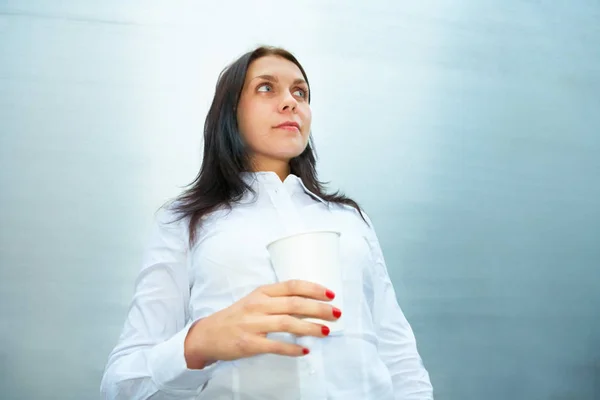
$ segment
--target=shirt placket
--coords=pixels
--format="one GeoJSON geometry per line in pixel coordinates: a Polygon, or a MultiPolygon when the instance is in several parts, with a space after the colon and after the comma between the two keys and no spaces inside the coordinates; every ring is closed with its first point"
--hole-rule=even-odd
{"type": "MultiPolygon", "coordinates": [[[[320,348],[320,344],[316,338],[308,337],[304,337],[296,340],[297,343],[310,349],[310,354],[298,359],[298,374],[300,390],[301,391],[299,399],[326,400],[326,388],[322,378],[323,377],[322,352],[320,348]]],[[[267,190],[271,201],[278,215],[280,221],[286,234],[292,234],[304,231],[306,228],[298,208],[294,203],[289,190],[282,184],[270,184],[267,190]]]]}
{"type": "Polygon", "coordinates": [[[326,387],[324,377],[323,359],[320,339],[313,337],[302,337],[297,339],[297,343],[310,349],[310,353],[298,360],[298,368],[299,374],[301,395],[300,399],[305,400],[326,400],[326,387]]]}
{"type": "Polygon", "coordinates": [[[281,224],[286,235],[300,232],[306,229],[302,220],[301,215],[298,209],[294,204],[290,194],[285,186],[281,183],[274,183],[269,184],[268,191],[269,196],[272,203],[275,208],[278,215],[278,219],[281,224]]]}

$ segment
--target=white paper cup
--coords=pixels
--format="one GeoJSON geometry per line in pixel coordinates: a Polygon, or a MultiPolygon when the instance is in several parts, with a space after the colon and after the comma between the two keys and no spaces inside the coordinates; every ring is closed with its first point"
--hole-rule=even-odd
{"type": "MultiPolygon", "coordinates": [[[[313,282],[322,285],[335,293],[335,299],[326,303],[333,305],[342,311],[343,301],[343,290],[341,264],[339,251],[340,233],[335,231],[315,231],[292,235],[277,240],[267,245],[267,249],[270,255],[273,268],[279,282],[297,279],[313,282]]],[[[328,321],[312,318],[306,318],[306,320],[328,326],[332,332],[339,332],[343,330],[343,317],[336,321],[328,321]]]]}

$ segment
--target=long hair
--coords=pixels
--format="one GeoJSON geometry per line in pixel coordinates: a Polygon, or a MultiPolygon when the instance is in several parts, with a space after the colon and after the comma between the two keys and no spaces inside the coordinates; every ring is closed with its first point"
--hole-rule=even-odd
{"type": "MultiPolygon", "coordinates": [[[[203,217],[222,207],[230,208],[232,203],[240,200],[247,191],[254,192],[250,185],[246,184],[241,177],[242,172],[251,171],[251,163],[248,150],[243,143],[238,126],[236,111],[249,66],[255,60],[268,55],[275,55],[293,62],[300,70],[308,85],[307,75],[298,60],[289,52],[281,48],[262,46],[245,54],[224,69],[219,76],[214,97],[205,121],[203,158],[200,170],[196,177],[173,202],[173,209],[178,216],[178,220],[189,217],[189,238],[190,246],[194,244],[196,231],[203,217]]],[[[359,205],[353,200],[338,192],[330,194],[326,193],[324,184],[318,180],[316,169],[316,156],[311,134],[306,148],[300,155],[290,160],[290,173],[298,176],[309,190],[327,202],[349,205],[355,208],[364,219],[359,205]]]]}

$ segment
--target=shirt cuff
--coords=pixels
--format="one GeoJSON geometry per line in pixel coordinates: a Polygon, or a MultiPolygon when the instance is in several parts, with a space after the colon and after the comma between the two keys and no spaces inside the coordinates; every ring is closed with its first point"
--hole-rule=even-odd
{"type": "Polygon", "coordinates": [[[184,354],[184,342],[192,323],[190,323],[182,330],[169,339],[155,346],[150,352],[148,358],[148,367],[153,380],[160,390],[171,392],[200,392],[211,377],[214,370],[219,364],[219,362],[214,363],[200,370],[187,368],[187,365],[184,354]]]}

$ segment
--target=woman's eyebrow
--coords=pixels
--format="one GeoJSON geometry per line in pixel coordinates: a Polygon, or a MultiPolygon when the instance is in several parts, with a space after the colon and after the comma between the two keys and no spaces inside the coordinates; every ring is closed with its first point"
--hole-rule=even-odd
{"type": "MultiPolygon", "coordinates": [[[[272,75],[264,74],[255,77],[252,79],[262,79],[276,83],[279,82],[279,79],[272,75]]],[[[298,78],[294,80],[292,84],[294,85],[299,84],[303,84],[307,85],[307,83],[304,79],[298,78]]]]}

